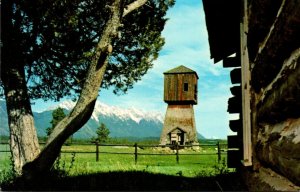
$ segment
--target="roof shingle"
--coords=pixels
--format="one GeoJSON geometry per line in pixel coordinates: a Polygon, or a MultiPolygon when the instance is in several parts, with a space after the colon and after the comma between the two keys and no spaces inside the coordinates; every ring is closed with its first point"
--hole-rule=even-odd
{"type": "Polygon", "coordinates": [[[192,73],[196,74],[197,78],[198,77],[197,73],[191,69],[188,68],[182,65],[181,65],[177,67],[172,69],[165,72],[163,73],[166,74],[173,74],[188,73],[192,73]]]}

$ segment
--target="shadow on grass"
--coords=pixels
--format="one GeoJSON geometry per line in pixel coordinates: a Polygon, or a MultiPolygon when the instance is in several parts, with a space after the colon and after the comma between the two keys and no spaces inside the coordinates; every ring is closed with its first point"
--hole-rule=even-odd
{"type": "Polygon", "coordinates": [[[243,184],[240,178],[242,178],[236,173],[228,173],[212,177],[206,176],[201,176],[193,178],[190,178],[182,176],[174,176],[161,174],[157,174],[140,171],[129,171],[125,172],[113,172],[92,174],[76,176],[70,176],[62,177],[55,175],[42,176],[37,179],[25,182],[21,177],[7,183],[2,183],[1,188],[5,191],[15,191],[19,190],[26,191],[92,191],[147,191],[222,191],[220,190],[229,191],[244,191],[248,189],[243,184]]]}

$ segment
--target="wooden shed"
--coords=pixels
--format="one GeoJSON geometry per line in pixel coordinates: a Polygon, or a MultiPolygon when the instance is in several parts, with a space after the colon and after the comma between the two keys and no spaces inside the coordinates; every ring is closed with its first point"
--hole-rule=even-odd
{"type": "Polygon", "coordinates": [[[170,142],[171,144],[175,144],[177,143],[181,145],[184,145],[186,140],[186,132],[178,127],[174,129],[168,133],[170,142]]]}

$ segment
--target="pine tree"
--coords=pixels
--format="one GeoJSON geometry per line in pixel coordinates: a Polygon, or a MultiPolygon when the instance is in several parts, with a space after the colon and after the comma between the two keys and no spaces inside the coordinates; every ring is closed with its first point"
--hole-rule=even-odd
{"type": "Polygon", "coordinates": [[[4,93],[7,105],[8,116],[11,139],[10,143],[15,170],[20,174],[25,173],[28,177],[41,174],[45,171],[50,170],[60,152],[63,143],[86,123],[92,114],[100,89],[114,87],[114,92],[119,93],[125,92],[133,86],[153,65],[153,61],[158,57],[158,53],[165,42],[161,34],[167,19],[165,18],[166,12],[170,6],[174,5],[174,0],[91,0],[55,1],[51,0],[43,1],[8,0],[1,3],[1,22],[3,30],[1,32],[2,49],[1,68],[0,95],[4,93]],[[45,145],[41,150],[39,146],[31,105],[31,99],[58,100],[66,96],[72,96],[77,102],[70,114],[57,125],[49,136],[45,145]],[[31,141],[22,138],[31,135],[31,141]]]}
{"type": "Polygon", "coordinates": [[[97,136],[94,140],[96,142],[101,143],[105,143],[109,138],[110,131],[104,123],[100,123],[102,124],[97,128],[96,132],[97,136]]]}
{"type": "Polygon", "coordinates": [[[66,116],[62,108],[60,107],[59,107],[53,111],[52,114],[52,119],[50,123],[51,123],[51,127],[48,127],[46,130],[47,136],[49,136],[52,132],[55,126],[66,116]]]}

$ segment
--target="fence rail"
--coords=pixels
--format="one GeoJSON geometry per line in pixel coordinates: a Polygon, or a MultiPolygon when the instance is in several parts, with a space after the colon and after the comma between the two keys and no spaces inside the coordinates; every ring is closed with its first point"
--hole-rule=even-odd
{"type": "MultiPolygon", "coordinates": [[[[99,154],[105,154],[126,155],[134,155],[135,163],[136,165],[137,163],[139,154],[140,155],[151,155],[166,156],[175,155],[176,157],[176,162],[179,163],[179,156],[188,155],[186,156],[195,155],[217,155],[218,159],[219,164],[220,163],[222,154],[226,154],[227,152],[227,144],[221,144],[218,142],[214,144],[206,144],[184,145],[177,145],[179,144],[171,145],[160,145],[148,144],[150,145],[143,144],[139,145],[138,143],[133,144],[109,144],[93,142],[94,143],[84,143],[76,144],[79,145],[95,145],[95,151],[61,151],[61,153],[66,153],[70,154],[75,153],[81,153],[92,154],[94,153],[96,157],[96,161],[99,161],[99,154]],[[180,153],[180,150],[184,148],[191,148],[193,147],[215,147],[217,151],[216,153],[180,153]],[[155,148],[153,147],[160,148],[169,148],[173,149],[176,153],[142,153],[138,152],[139,148],[155,148]],[[100,151],[99,146],[106,147],[134,147],[134,151],[132,152],[110,152],[100,151]]],[[[0,145],[8,145],[8,143],[6,142],[0,142],[0,145]]],[[[0,150],[0,154],[2,152],[10,152],[10,150],[0,150]]],[[[72,145],[76,145],[74,142],[72,145]]],[[[42,144],[46,144],[44,143],[39,143],[42,144]]]]}

